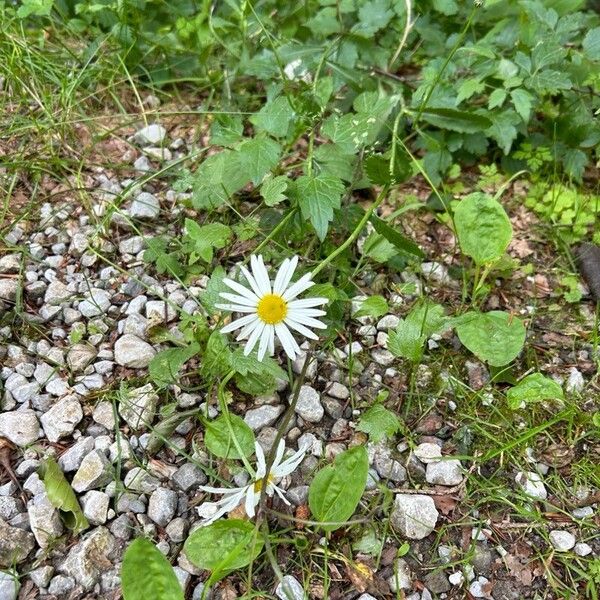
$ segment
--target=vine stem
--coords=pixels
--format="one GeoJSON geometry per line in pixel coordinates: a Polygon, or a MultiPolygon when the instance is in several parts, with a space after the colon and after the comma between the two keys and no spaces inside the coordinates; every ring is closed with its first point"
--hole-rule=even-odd
{"type": "Polygon", "coordinates": [[[346,241],[319,263],[312,273],[313,278],[339,255],[347,249],[358,237],[375,210],[379,207],[387,195],[390,185],[385,185],[382,189],[374,202],[364,215],[360,221],[346,241]]]}

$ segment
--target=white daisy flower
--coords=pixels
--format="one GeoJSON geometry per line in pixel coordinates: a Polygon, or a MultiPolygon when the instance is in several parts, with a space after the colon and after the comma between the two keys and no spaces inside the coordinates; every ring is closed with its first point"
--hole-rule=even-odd
{"type": "Polygon", "coordinates": [[[284,441],[280,440],[274,461],[267,477],[266,470],[266,463],[264,453],[260,445],[255,441],[255,450],[257,462],[257,468],[252,480],[248,485],[242,487],[226,488],[218,488],[207,486],[200,486],[199,489],[204,492],[223,495],[223,498],[215,502],[206,502],[198,507],[197,512],[204,520],[201,525],[209,525],[225,514],[231,512],[243,501],[246,513],[250,519],[255,516],[255,508],[259,503],[262,489],[266,486],[265,492],[270,498],[276,493],[287,505],[291,503],[285,498],[284,491],[277,484],[280,480],[293,472],[303,460],[309,447],[302,447],[294,454],[282,462],[285,449],[284,441]]]}
{"type": "Polygon", "coordinates": [[[236,340],[248,339],[244,352],[245,356],[251,353],[258,341],[258,360],[261,361],[268,349],[270,357],[275,353],[275,336],[279,339],[288,357],[293,360],[302,353],[290,330],[294,330],[307,338],[317,340],[318,336],[308,328],[326,329],[326,325],[314,317],[326,315],[325,311],[315,308],[328,302],[326,298],[319,297],[302,299],[296,299],[298,295],[314,285],[311,273],[307,273],[294,283],[290,283],[298,263],[298,256],[284,260],[272,284],[262,257],[252,255],[251,260],[251,273],[243,265],[240,268],[251,289],[226,277],[223,282],[236,293],[223,292],[219,295],[230,303],[216,305],[219,309],[248,314],[235,320],[221,329],[222,334],[242,328],[236,340]]]}

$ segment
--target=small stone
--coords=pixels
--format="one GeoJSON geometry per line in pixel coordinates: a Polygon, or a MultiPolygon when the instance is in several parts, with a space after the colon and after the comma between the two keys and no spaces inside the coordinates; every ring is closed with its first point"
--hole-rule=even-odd
{"type": "Polygon", "coordinates": [[[45,492],[35,495],[28,508],[28,513],[31,530],[39,546],[43,549],[45,549],[52,545],[63,532],[64,528],[58,512],[48,498],[45,492]]]}
{"type": "Polygon", "coordinates": [[[547,491],[540,475],[535,472],[527,472],[519,471],[515,478],[516,483],[520,485],[520,486],[527,495],[538,500],[545,500],[547,497],[547,491]]]}
{"type": "Polygon", "coordinates": [[[575,367],[571,367],[570,370],[569,376],[566,383],[565,388],[568,393],[573,393],[578,394],[582,392],[585,386],[585,381],[581,372],[575,367]]]}
{"type": "Polygon", "coordinates": [[[450,486],[458,485],[462,482],[463,474],[460,461],[455,459],[451,459],[449,460],[441,460],[438,462],[431,462],[427,464],[426,475],[426,481],[431,484],[436,484],[450,486]]]}
{"type": "Polygon", "coordinates": [[[84,515],[92,525],[102,525],[106,522],[110,500],[109,496],[103,492],[96,490],[91,490],[84,495],[81,499],[84,515]]]}
{"type": "Polygon", "coordinates": [[[153,492],[159,485],[159,481],[144,469],[140,467],[134,467],[125,475],[124,482],[125,486],[129,489],[136,492],[148,494],[153,492]]]}
{"type": "Polygon", "coordinates": [[[178,488],[185,492],[204,484],[207,482],[207,478],[204,472],[196,465],[192,463],[185,463],[176,471],[172,477],[173,481],[178,488]]]}
{"type": "Polygon", "coordinates": [[[147,367],[154,356],[156,352],[152,346],[135,335],[127,334],[120,337],[115,344],[114,351],[114,359],[119,365],[132,368],[143,368],[147,367]]]}
{"type": "Polygon", "coordinates": [[[576,543],[576,539],[574,535],[568,531],[562,530],[552,530],[549,535],[550,541],[556,550],[560,552],[566,552],[570,550],[574,547],[576,543]]]}
{"type": "Polygon", "coordinates": [[[438,262],[423,262],[421,265],[421,270],[423,274],[428,281],[440,284],[448,284],[452,281],[450,277],[446,266],[438,262]]]}
{"type": "Polygon", "coordinates": [[[431,592],[438,595],[444,593],[448,592],[452,587],[448,579],[443,571],[439,570],[431,572],[424,577],[423,582],[427,589],[431,592]]]}
{"type": "Polygon", "coordinates": [[[393,364],[396,358],[391,352],[385,349],[381,348],[376,348],[371,352],[371,356],[373,360],[377,363],[382,366],[387,367],[393,364]]]}
{"type": "Polygon", "coordinates": [[[414,451],[414,455],[422,462],[426,464],[439,461],[441,459],[442,455],[440,446],[438,444],[427,442],[419,444],[414,451]]]}
{"type": "Polygon", "coordinates": [[[16,445],[22,447],[27,446],[33,443],[38,439],[40,432],[40,426],[36,415],[34,411],[28,409],[16,411],[0,413],[0,436],[3,436],[16,445]]]}
{"type": "Polygon", "coordinates": [[[37,587],[42,588],[47,588],[54,573],[54,568],[50,565],[45,565],[40,567],[29,572],[29,577],[37,587]]]}
{"type": "Polygon", "coordinates": [[[133,237],[123,240],[119,244],[119,252],[122,254],[127,254],[136,255],[144,249],[145,245],[145,239],[141,236],[133,236],[133,237]]]}
{"type": "Polygon", "coordinates": [[[133,164],[135,170],[142,172],[148,172],[152,170],[152,166],[148,158],[144,154],[135,160],[133,164]]]}
{"type": "Polygon", "coordinates": [[[6,521],[8,521],[18,514],[22,508],[20,500],[16,498],[8,496],[0,496],[0,518],[6,521]]]}
{"type": "Polygon", "coordinates": [[[350,396],[350,392],[348,388],[340,383],[336,382],[331,382],[326,388],[325,393],[334,398],[341,400],[347,400],[350,396]]]}
{"type": "Polygon", "coordinates": [[[93,288],[85,295],[85,299],[79,303],[78,308],[79,312],[85,317],[90,318],[96,317],[104,314],[111,305],[111,296],[107,291],[99,288],[93,288]]]}
{"type": "Polygon", "coordinates": [[[0,279],[0,300],[11,302],[15,302],[19,287],[19,281],[16,279],[0,279]]]}
{"type": "Polygon", "coordinates": [[[281,405],[274,406],[270,405],[264,405],[254,409],[248,410],[244,416],[244,421],[254,432],[266,427],[273,425],[285,410],[285,407],[281,405]]]}
{"type": "Polygon", "coordinates": [[[153,147],[147,147],[143,149],[143,152],[153,160],[162,161],[168,161],[172,159],[172,155],[171,151],[167,148],[153,147]]]}
{"type": "Polygon", "coordinates": [[[583,557],[588,555],[592,553],[593,549],[592,548],[589,544],[585,543],[577,543],[574,547],[574,551],[578,556],[582,556],[583,557]]]}
{"type": "Polygon", "coordinates": [[[324,415],[324,409],[321,403],[319,394],[313,387],[306,385],[302,385],[299,392],[297,403],[294,411],[306,421],[312,423],[317,423],[321,421],[324,415]]]}
{"type": "Polygon", "coordinates": [[[0,258],[0,273],[5,274],[14,273],[18,273],[20,269],[21,263],[21,259],[19,254],[15,253],[13,254],[6,254],[0,258]]]}
{"type": "Polygon", "coordinates": [[[60,439],[68,436],[72,434],[76,426],[83,419],[83,413],[81,405],[76,396],[72,395],[64,398],[58,402],[40,418],[44,432],[49,441],[56,442],[60,439]]]}
{"type": "Polygon", "coordinates": [[[113,475],[111,465],[104,453],[98,450],[94,450],[85,456],[73,479],[72,484],[73,489],[77,492],[81,492],[104,487],[113,479],[113,475]]]}
{"type": "Polygon", "coordinates": [[[450,583],[454,586],[460,586],[464,583],[465,579],[463,573],[459,571],[456,572],[451,574],[448,579],[450,583]]]}
{"type": "Polygon", "coordinates": [[[57,598],[64,598],[68,596],[75,586],[75,582],[73,578],[58,574],[51,579],[48,589],[48,593],[57,598]]]}
{"type": "Polygon", "coordinates": [[[136,430],[144,428],[151,425],[155,415],[157,404],[159,399],[152,385],[149,383],[141,387],[130,390],[126,396],[121,401],[119,408],[119,413],[132,429],[136,430]]]}
{"type": "Polygon", "coordinates": [[[113,407],[112,403],[105,401],[101,401],[95,406],[92,416],[93,420],[104,427],[109,430],[113,429],[115,425],[115,419],[114,414],[113,407]]]}
{"type": "Polygon", "coordinates": [[[173,518],[177,509],[178,501],[178,497],[176,492],[167,488],[159,487],[151,494],[148,505],[148,516],[158,525],[164,528],[173,518]]]}
{"type": "Polygon", "coordinates": [[[278,585],[275,593],[280,600],[306,600],[308,597],[303,588],[296,578],[291,575],[285,575],[282,580],[278,585]]]}
{"type": "Polygon", "coordinates": [[[392,592],[397,592],[403,589],[412,589],[412,578],[410,569],[407,563],[404,559],[400,558],[395,561],[394,568],[394,574],[388,579],[388,583],[392,592]]]}
{"type": "Polygon", "coordinates": [[[189,527],[186,519],[179,517],[174,519],[166,526],[165,530],[171,541],[178,543],[185,541],[189,527]]]}
{"type": "Polygon", "coordinates": [[[382,331],[395,330],[400,323],[400,319],[397,315],[388,314],[381,318],[378,322],[376,326],[377,330],[382,331]]]}
{"type": "Polygon", "coordinates": [[[418,494],[397,494],[395,498],[394,507],[391,516],[391,524],[405,537],[411,539],[422,539],[428,536],[435,528],[439,514],[431,497],[418,494]]]}
{"type": "Polygon", "coordinates": [[[141,145],[160,145],[165,139],[167,132],[163,126],[158,124],[150,124],[137,131],[133,138],[135,142],[141,145]]]}
{"type": "Polygon", "coordinates": [[[24,561],[29,553],[32,551],[35,545],[34,536],[29,532],[17,527],[13,527],[0,518],[0,567],[6,568],[11,567],[24,561]]]}
{"type": "Polygon", "coordinates": [[[87,436],[79,439],[75,444],[71,446],[59,457],[58,462],[59,465],[64,472],[70,472],[75,471],[79,468],[84,457],[94,449],[94,438],[87,436]]]}
{"type": "Polygon", "coordinates": [[[129,216],[133,218],[144,219],[152,219],[159,216],[160,208],[160,204],[157,198],[152,194],[146,192],[142,192],[134,198],[128,211],[129,216]]]}
{"type": "Polygon", "coordinates": [[[68,365],[72,372],[81,372],[93,361],[97,354],[96,348],[88,344],[74,344],[68,352],[66,359],[68,365]]]}

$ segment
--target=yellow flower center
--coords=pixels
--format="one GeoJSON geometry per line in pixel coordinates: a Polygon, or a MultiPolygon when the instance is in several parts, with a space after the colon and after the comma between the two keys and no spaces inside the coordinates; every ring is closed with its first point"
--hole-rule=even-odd
{"type": "MultiPolygon", "coordinates": [[[[262,488],[263,488],[265,479],[264,478],[257,480],[254,484],[254,492],[257,493],[261,492],[262,488]]],[[[267,479],[267,485],[273,482],[274,478],[270,473],[267,479]]]]}
{"type": "Polygon", "coordinates": [[[265,323],[272,325],[280,323],[285,319],[288,311],[287,303],[279,294],[267,294],[260,299],[257,308],[258,317],[265,323]]]}

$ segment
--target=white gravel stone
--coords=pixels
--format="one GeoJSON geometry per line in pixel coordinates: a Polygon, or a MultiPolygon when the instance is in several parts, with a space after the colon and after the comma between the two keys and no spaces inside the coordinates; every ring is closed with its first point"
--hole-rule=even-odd
{"type": "Polygon", "coordinates": [[[11,302],[15,302],[19,287],[19,281],[16,279],[4,279],[0,278],[0,300],[11,302]]]}
{"type": "Polygon", "coordinates": [[[149,383],[141,387],[130,390],[127,395],[121,401],[119,405],[119,413],[132,429],[141,429],[151,425],[155,415],[157,404],[159,399],[151,383],[149,383]]]}
{"type": "Polygon", "coordinates": [[[41,417],[41,421],[44,432],[49,441],[56,442],[60,439],[71,435],[77,425],[83,419],[83,411],[80,403],[74,395],[66,397],[59,401],[48,411],[41,417]]]}
{"type": "Polygon", "coordinates": [[[104,427],[109,430],[113,429],[115,425],[115,419],[114,414],[113,407],[112,403],[105,401],[101,401],[95,406],[92,416],[93,420],[104,427]]]}
{"type": "Polygon", "coordinates": [[[248,410],[244,416],[244,420],[249,427],[254,431],[258,431],[263,428],[270,426],[275,423],[280,416],[285,411],[285,407],[281,405],[274,406],[270,405],[264,405],[254,409],[248,410]]]}
{"type": "Polygon", "coordinates": [[[69,367],[73,372],[81,372],[93,361],[97,354],[97,350],[89,344],[79,343],[71,347],[67,354],[66,360],[69,367]]]}
{"type": "Polygon", "coordinates": [[[13,273],[18,273],[20,269],[21,260],[19,254],[16,253],[12,254],[6,254],[0,258],[0,273],[4,274],[13,273]]]}
{"type": "Polygon", "coordinates": [[[133,138],[135,142],[141,145],[154,145],[161,144],[164,140],[167,134],[166,130],[162,125],[156,124],[150,124],[137,131],[133,138]]]}
{"type": "Polygon", "coordinates": [[[152,346],[135,335],[127,334],[121,337],[116,341],[114,349],[114,356],[115,360],[119,365],[131,368],[146,368],[156,353],[152,346]]]}
{"type": "Polygon", "coordinates": [[[581,393],[585,386],[585,381],[581,372],[575,367],[571,367],[570,370],[569,376],[566,383],[565,388],[568,393],[581,393]]]}
{"type": "Polygon", "coordinates": [[[153,492],[159,485],[159,481],[144,469],[140,467],[134,467],[125,475],[124,482],[125,486],[132,491],[148,494],[153,492]]]}
{"type": "Polygon", "coordinates": [[[400,558],[395,561],[394,568],[394,573],[388,580],[391,591],[395,593],[403,589],[412,589],[412,575],[409,566],[405,560],[400,558]]]}
{"type": "Polygon", "coordinates": [[[581,542],[583,543],[577,543],[574,547],[574,551],[578,556],[582,556],[583,557],[588,555],[592,553],[593,549],[592,548],[589,544],[585,543],[581,542]]]}
{"type": "Polygon", "coordinates": [[[167,488],[159,487],[150,495],[147,515],[158,525],[164,528],[174,517],[177,509],[178,501],[178,496],[176,492],[167,488]]]}
{"type": "Polygon", "coordinates": [[[81,464],[72,481],[72,487],[77,492],[82,492],[103,487],[107,485],[113,478],[113,474],[111,465],[104,453],[98,450],[94,450],[83,458],[81,464]]]}
{"type": "Polygon", "coordinates": [[[414,451],[414,455],[422,462],[426,464],[439,461],[441,459],[442,455],[440,446],[437,444],[429,442],[425,442],[420,444],[416,447],[414,451]]]}
{"type": "Polygon", "coordinates": [[[21,447],[29,445],[33,443],[38,439],[40,432],[40,426],[36,415],[34,411],[28,409],[16,411],[0,413],[0,435],[6,438],[13,443],[21,447]]]}
{"type": "Polygon", "coordinates": [[[376,327],[378,331],[382,331],[395,330],[398,326],[400,322],[400,318],[396,315],[388,314],[381,318],[378,322],[376,327]]]}
{"type": "Polygon", "coordinates": [[[395,498],[394,507],[391,516],[391,524],[405,537],[411,539],[422,539],[428,536],[435,528],[439,514],[431,497],[418,494],[397,494],[395,498]]]}
{"type": "Polygon", "coordinates": [[[102,525],[106,522],[107,518],[110,500],[109,496],[103,492],[96,490],[89,490],[81,499],[84,515],[92,525],[102,525]]]}
{"type": "Polygon", "coordinates": [[[431,462],[427,464],[426,473],[426,481],[431,484],[436,484],[448,486],[452,486],[460,484],[463,478],[463,474],[460,461],[455,459],[451,459],[447,460],[441,460],[438,462],[431,462]]]}
{"type": "Polygon", "coordinates": [[[350,392],[348,388],[344,385],[340,383],[336,382],[332,382],[325,388],[325,393],[330,396],[337,399],[344,400],[348,399],[350,396],[350,392]]]}
{"type": "Polygon", "coordinates": [[[535,472],[527,472],[519,471],[516,476],[515,480],[527,495],[538,500],[545,500],[547,497],[547,491],[540,475],[535,472]]]}
{"type": "Polygon", "coordinates": [[[570,550],[574,547],[576,543],[576,539],[574,535],[568,531],[562,530],[554,530],[549,533],[550,541],[555,549],[560,552],[566,552],[570,550]]]}
{"type": "MultiPolygon", "coordinates": [[[[294,411],[307,422],[316,423],[320,422],[324,415],[324,409],[321,403],[319,393],[313,387],[304,384],[300,389],[297,403],[294,411]]],[[[290,395],[290,401],[293,399],[290,395]]]]}
{"type": "Polygon", "coordinates": [[[20,587],[18,579],[16,576],[8,572],[0,571],[0,599],[5,600],[16,600],[18,592],[20,587]]]}
{"type": "Polygon", "coordinates": [[[303,587],[297,579],[291,575],[285,575],[282,580],[278,585],[275,593],[280,600],[305,600],[309,597],[305,593],[303,587]]]}
{"type": "Polygon", "coordinates": [[[58,461],[59,465],[64,472],[70,472],[75,471],[79,468],[84,457],[94,449],[94,438],[87,436],[78,440],[75,444],[71,446],[59,457],[58,461]]]}
{"type": "Polygon", "coordinates": [[[154,195],[147,192],[142,192],[134,198],[128,211],[129,216],[133,218],[144,219],[152,219],[158,217],[160,210],[160,204],[158,199],[154,195]]]}
{"type": "Polygon", "coordinates": [[[98,288],[91,288],[85,295],[85,299],[78,304],[78,309],[84,317],[91,318],[103,315],[111,305],[111,295],[105,290],[98,288]]]}
{"type": "Polygon", "coordinates": [[[28,509],[29,519],[31,530],[39,546],[43,549],[48,548],[63,532],[63,525],[58,512],[48,498],[45,491],[36,495],[30,503],[28,509]]]}

